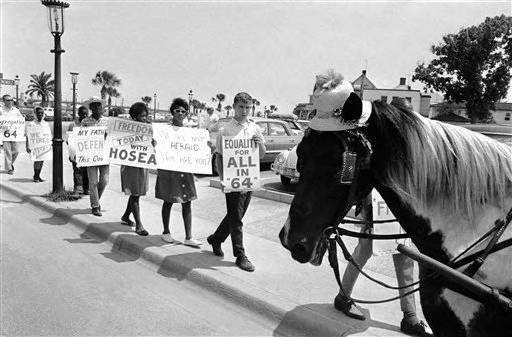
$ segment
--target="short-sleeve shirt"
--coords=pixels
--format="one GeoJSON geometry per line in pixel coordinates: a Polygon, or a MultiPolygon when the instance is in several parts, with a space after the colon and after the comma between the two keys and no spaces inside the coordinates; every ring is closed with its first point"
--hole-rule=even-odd
{"type": "Polygon", "coordinates": [[[107,118],[102,117],[99,119],[98,120],[92,117],[93,116],[89,116],[85,118],[84,118],[81,123],[81,126],[85,127],[98,126],[103,126],[108,127],[108,122],[107,118]]]}
{"type": "Polygon", "coordinates": [[[220,129],[219,134],[216,141],[216,153],[222,154],[222,136],[238,136],[249,139],[256,135],[261,136],[263,143],[265,142],[261,130],[258,125],[251,121],[249,121],[242,123],[238,122],[236,119],[232,118],[230,122],[220,129]]]}
{"type": "Polygon", "coordinates": [[[23,117],[23,116],[19,110],[19,109],[13,106],[8,111],[4,106],[0,106],[0,116],[11,117],[23,117]]]}

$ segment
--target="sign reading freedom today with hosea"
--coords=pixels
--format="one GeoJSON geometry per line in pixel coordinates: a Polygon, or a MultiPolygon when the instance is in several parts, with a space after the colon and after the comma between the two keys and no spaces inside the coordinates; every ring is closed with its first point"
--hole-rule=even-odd
{"type": "Polygon", "coordinates": [[[156,160],[158,169],[203,174],[211,174],[211,150],[208,144],[209,139],[209,134],[207,130],[173,126],[161,123],[153,123],[153,137],[156,141],[156,160]]]}
{"type": "Polygon", "coordinates": [[[0,116],[0,141],[25,141],[25,121],[24,117],[12,117],[0,116]]]}
{"type": "Polygon", "coordinates": [[[109,129],[107,139],[109,150],[110,163],[143,168],[156,168],[155,149],[151,143],[153,136],[153,132],[152,125],[148,123],[144,123],[120,118],[109,118],[109,129]]]}
{"type": "Polygon", "coordinates": [[[236,137],[222,137],[223,174],[224,192],[246,191],[258,190],[260,187],[259,146],[251,139],[236,137]]]}
{"type": "Polygon", "coordinates": [[[33,123],[29,123],[26,130],[28,141],[28,146],[30,150],[30,154],[32,161],[43,161],[52,159],[52,136],[50,128],[47,123],[39,124],[33,123]]]}
{"type": "Polygon", "coordinates": [[[93,127],[75,127],[73,130],[73,136],[76,154],[76,162],[78,167],[84,167],[104,165],[109,165],[109,160],[108,147],[105,138],[107,127],[103,126],[95,126],[93,127]]]}

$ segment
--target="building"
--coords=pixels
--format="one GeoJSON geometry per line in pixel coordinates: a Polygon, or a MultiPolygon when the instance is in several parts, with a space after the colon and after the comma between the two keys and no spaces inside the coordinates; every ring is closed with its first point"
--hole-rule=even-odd
{"type": "MultiPolygon", "coordinates": [[[[413,110],[428,118],[430,111],[430,105],[431,95],[421,93],[420,90],[413,90],[406,82],[406,78],[400,78],[398,85],[393,88],[378,88],[366,75],[366,70],[363,70],[361,75],[358,78],[351,82],[354,88],[354,90],[361,98],[361,90],[362,92],[362,99],[370,101],[380,100],[389,103],[394,99],[398,98],[402,98],[411,103],[413,110]]],[[[309,103],[301,103],[296,106],[293,113],[297,115],[301,119],[311,119],[314,115],[312,104],[312,95],[310,95],[309,103]]]]}
{"type": "MultiPolygon", "coordinates": [[[[461,118],[467,119],[466,108],[465,103],[450,104],[450,113],[443,113],[441,112],[448,103],[444,102],[441,103],[432,105],[430,111],[429,117],[435,119],[442,120],[447,117],[444,115],[453,115],[458,116],[461,118]]],[[[512,125],[512,103],[503,102],[495,103],[495,110],[491,110],[494,122],[498,124],[505,125],[512,125]]],[[[450,119],[455,117],[451,116],[450,119]]]]}

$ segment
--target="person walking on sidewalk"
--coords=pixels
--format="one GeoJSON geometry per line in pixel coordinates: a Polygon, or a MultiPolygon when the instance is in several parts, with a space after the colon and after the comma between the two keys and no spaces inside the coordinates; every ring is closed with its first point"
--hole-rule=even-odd
{"type": "MultiPolygon", "coordinates": [[[[233,254],[236,258],[236,265],[243,270],[251,272],[255,270],[255,267],[246,256],[243,244],[243,224],[242,220],[249,205],[251,198],[251,191],[246,192],[233,192],[225,193],[227,211],[226,215],[214,233],[207,238],[208,243],[212,246],[214,254],[221,257],[224,256],[221,245],[227,238],[230,234],[233,248],[233,254]]],[[[233,105],[234,111],[234,116],[229,123],[221,129],[217,138],[216,155],[216,164],[219,175],[221,181],[223,181],[223,173],[222,140],[222,136],[240,136],[247,139],[251,139],[256,143],[259,148],[260,158],[264,156],[266,149],[264,139],[260,128],[253,122],[248,120],[249,113],[252,111],[252,96],[242,91],[235,96],[233,105]]]]}
{"type": "MultiPolygon", "coordinates": [[[[33,126],[46,128],[46,129],[50,130],[48,123],[44,119],[44,111],[42,107],[36,107],[34,110],[35,117],[33,121],[25,124],[26,130],[27,130],[33,126]]],[[[41,159],[40,161],[34,161],[33,166],[34,170],[33,181],[37,183],[46,181],[39,177],[44,163],[41,159]]],[[[28,136],[28,132],[26,131],[26,151],[30,154],[32,149],[30,148],[28,136]]]]}
{"type": "MultiPolygon", "coordinates": [[[[139,197],[147,194],[148,188],[148,169],[144,168],[121,165],[121,184],[123,192],[129,197],[126,209],[124,213],[121,217],[121,223],[129,225],[133,225],[133,223],[130,219],[130,214],[133,214],[135,221],[135,232],[139,235],[147,237],[148,233],[143,226],[140,217],[139,197]]],[[[137,102],[132,105],[129,110],[129,114],[132,119],[138,122],[147,123],[148,110],[146,104],[141,102],[137,102]]]]}
{"type": "MultiPolygon", "coordinates": [[[[11,176],[14,172],[14,163],[16,160],[19,153],[17,141],[3,141],[4,157],[4,168],[11,176]]],[[[0,109],[0,115],[6,117],[23,117],[18,108],[14,106],[13,102],[13,98],[8,94],[2,96],[3,105],[0,109]]]]}
{"type": "MultiPolygon", "coordinates": [[[[108,183],[109,175],[109,165],[91,166],[87,167],[87,174],[89,182],[90,204],[91,204],[92,214],[96,216],[102,216],[101,210],[100,199],[108,183]]],[[[91,97],[84,105],[88,106],[91,111],[91,116],[84,118],[81,123],[81,126],[85,127],[98,126],[108,126],[107,119],[103,117],[103,108],[104,102],[102,99],[95,97],[91,97]]]]}
{"type": "MultiPolygon", "coordinates": [[[[157,179],[155,189],[155,194],[156,198],[163,200],[161,212],[163,228],[162,240],[169,243],[175,243],[176,241],[171,235],[169,227],[170,217],[171,210],[173,203],[181,203],[182,209],[182,217],[184,222],[185,234],[185,240],[183,244],[194,247],[199,248],[202,243],[192,237],[192,228],[191,201],[197,199],[194,177],[192,173],[158,169],[157,172],[157,179]]],[[[189,112],[189,106],[185,99],[179,98],[175,98],[171,104],[170,111],[172,114],[172,125],[178,127],[183,127],[184,120],[189,112]]]]}
{"type": "MultiPolygon", "coordinates": [[[[77,167],[76,160],[76,154],[69,149],[69,143],[68,145],[69,159],[72,164],[73,169],[73,173],[74,193],[88,195],[89,193],[89,184],[86,167],[77,167]]],[[[74,127],[80,127],[82,120],[88,116],[88,111],[87,107],[82,105],[78,109],[78,118],[73,121],[68,127],[68,131],[71,132],[73,131],[74,127]]]]}
{"type": "MultiPolygon", "coordinates": [[[[352,318],[362,320],[367,319],[350,298],[356,281],[359,275],[359,271],[353,264],[349,263],[346,268],[342,280],[342,287],[339,292],[334,301],[335,308],[352,318]]],[[[404,295],[410,288],[398,290],[400,297],[400,306],[403,313],[403,318],[400,325],[400,330],[405,333],[410,335],[424,337],[432,337],[433,335],[426,331],[426,326],[424,322],[419,320],[416,313],[416,307],[414,294],[404,295]]],[[[398,253],[392,255],[397,279],[398,286],[402,287],[413,283],[413,273],[414,261],[403,254],[398,253]]],[[[360,238],[356,247],[352,255],[354,259],[359,266],[363,267],[372,255],[373,251],[373,245],[372,240],[360,238]]],[[[361,210],[362,220],[371,223],[362,227],[360,232],[369,234],[373,233],[373,213],[372,198],[371,193],[356,207],[361,210]]]]}

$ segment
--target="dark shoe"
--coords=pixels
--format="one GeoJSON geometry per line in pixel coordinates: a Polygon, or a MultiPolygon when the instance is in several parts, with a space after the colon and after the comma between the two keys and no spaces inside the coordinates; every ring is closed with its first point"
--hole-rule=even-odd
{"type": "Polygon", "coordinates": [[[84,190],[83,193],[83,195],[89,195],[89,190],[84,190]]]}
{"type": "Polygon", "coordinates": [[[38,181],[40,182],[44,182],[45,180],[40,177],[38,177],[38,181]]]}
{"type": "Polygon", "coordinates": [[[249,272],[253,272],[255,269],[254,265],[253,265],[245,255],[242,255],[238,256],[235,263],[241,269],[249,272]]]}
{"type": "Polygon", "coordinates": [[[102,214],[99,207],[93,207],[92,210],[92,214],[96,216],[102,216],[102,214]]]}
{"type": "Polygon", "coordinates": [[[423,321],[421,321],[415,324],[411,324],[410,322],[405,319],[402,319],[400,326],[400,330],[406,334],[414,336],[425,337],[433,337],[434,335],[426,331],[427,326],[426,325],[423,321]]]}
{"type": "Polygon", "coordinates": [[[216,256],[223,257],[224,255],[224,254],[221,248],[221,243],[214,242],[212,236],[208,236],[207,241],[212,247],[213,252],[216,256]]]}
{"type": "Polygon", "coordinates": [[[13,175],[14,171],[15,170],[9,170],[8,169],[7,174],[12,175],[13,175]]]}
{"type": "Polygon", "coordinates": [[[147,236],[148,234],[148,233],[143,227],[139,227],[139,228],[135,230],[136,234],[140,235],[141,236],[147,236]]]}
{"type": "Polygon", "coordinates": [[[356,319],[360,320],[364,320],[366,319],[365,315],[361,312],[354,302],[341,294],[338,294],[335,298],[334,303],[334,307],[338,310],[342,312],[347,316],[356,319]]]}
{"type": "Polygon", "coordinates": [[[136,224],[128,218],[125,218],[121,217],[121,224],[133,227],[136,224]]]}

